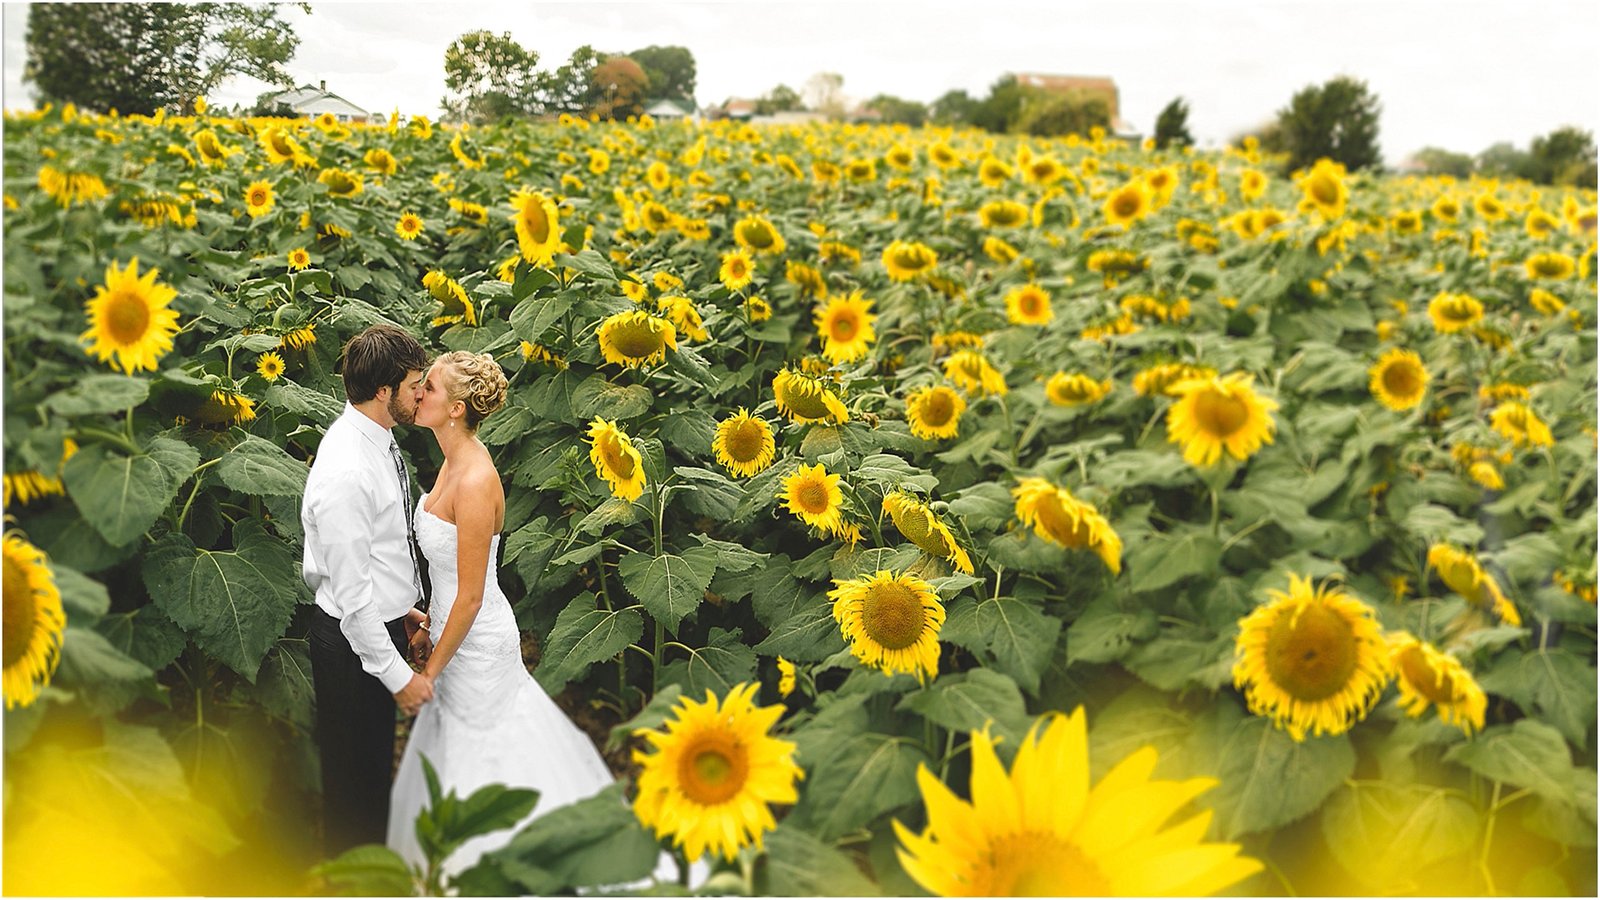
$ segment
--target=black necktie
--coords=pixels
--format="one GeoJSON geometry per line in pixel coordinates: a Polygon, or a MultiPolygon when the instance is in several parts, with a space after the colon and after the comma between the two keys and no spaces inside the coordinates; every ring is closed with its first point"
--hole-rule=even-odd
{"type": "Polygon", "coordinates": [[[406,520],[407,534],[407,545],[412,564],[413,584],[419,607],[426,611],[428,605],[422,589],[418,561],[414,522],[414,511],[410,493],[410,480],[404,458],[396,442],[391,439],[390,452],[395,464],[401,490],[402,506],[406,520]]]}

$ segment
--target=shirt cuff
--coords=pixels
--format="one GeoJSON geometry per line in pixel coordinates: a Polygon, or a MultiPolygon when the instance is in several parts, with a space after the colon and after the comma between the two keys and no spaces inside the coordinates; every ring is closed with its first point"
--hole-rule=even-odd
{"type": "Polygon", "coordinates": [[[398,693],[407,686],[415,673],[399,654],[395,653],[390,659],[384,670],[376,676],[388,691],[392,694],[398,693]]]}

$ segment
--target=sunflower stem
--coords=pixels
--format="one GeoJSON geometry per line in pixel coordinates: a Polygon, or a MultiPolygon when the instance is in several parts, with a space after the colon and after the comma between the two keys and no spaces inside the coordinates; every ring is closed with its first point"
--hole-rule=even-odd
{"type": "Polygon", "coordinates": [[[112,444],[125,450],[132,455],[140,455],[144,451],[131,438],[118,434],[100,429],[88,427],[80,427],[75,430],[75,437],[86,439],[92,439],[102,442],[112,444]]]}
{"type": "Polygon", "coordinates": [[[652,697],[659,689],[660,660],[664,641],[664,625],[657,619],[654,624],[654,652],[650,654],[652,669],[652,697]]]}
{"type": "Polygon", "coordinates": [[[1219,535],[1220,519],[1219,496],[1217,489],[1213,487],[1209,487],[1210,503],[1211,510],[1210,527],[1211,534],[1215,537],[1219,535]]]}
{"type": "Polygon", "coordinates": [[[1485,894],[1491,896],[1497,893],[1494,884],[1494,879],[1490,863],[1490,856],[1498,812],[1500,808],[1501,781],[1495,780],[1485,828],[1485,833],[1479,859],[1479,867],[1485,880],[1485,894]]]}

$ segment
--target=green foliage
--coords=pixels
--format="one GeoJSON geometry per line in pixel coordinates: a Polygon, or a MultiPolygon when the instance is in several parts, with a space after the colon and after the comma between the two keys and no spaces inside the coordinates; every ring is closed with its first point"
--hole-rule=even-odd
{"type": "Polygon", "coordinates": [[[691,51],[686,47],[674,45],[652,45],[624,54],[639,65],[647,78],[649,99],[673,99],[694,102],[697,75],[696,62],[691,51]]]}
{"type": "Polygon", "coordinates": [[[1473,173],[1474,161],[1471,155],[1429,146],[1417,151],[1413,156],[1413,160],[1423,173],[1430,174],[1448,175],[1460,179],[1466,179],[1473,173]]]}
{"type": "Polygon", "coordinates": [[[903,124],[913,127],[921,126],[927,118],[927,107],[922,103],[886,94],[879,94],[864,103],[865,108],[877,111],[881,115],[883,124],[903,124]]]}
{"type": "Polygon", "coordinates": [[[793,89],[784,84],[779,84],[765,94],[757,100],[755,111],[757,115],[769,115],[780,112],[799,110],[804,108],[800,94],[793,89]]]}
{"type": "Polygon", "coordinates": [[[1110,107],[1103,97],[1080,90],[1060,92],[1029,88],[1024,90],[1022,106],[1011,126],[1016,130],[1034,136],[1062,136],[1072,134],[1087,136],[1094,127],[1110,129],[1110,107]]]}
{"type": "Polygon", "coordinates": [[[1157,149],[1166,149],[1171,145],[1190,146],[1194,145],[1194,139],[1188,128],[1189,106],[1181,96],[1171,101],[1158,113],[1153,136],[1157,149]]]}
{"type": "Polygon", "coordinates": [[[1593,132],[1567,125],[1532,140],[1529,153],[1531,167],[1530,180],[1542,184],[1588,187],[1596,184],[1597,154],[1593,132]]]}
{"type": "Polygon", "coordinates": [[[441,106],[450,118],[477,122],[494,121],[508,115],[529,115],[537,109],[536,91],[539,75],[536,69],[539,59],[538,51],[524,48],[507,31],[497,36],[486,29],[460,35],[446,49],[444,59],[445,83],[451,94],[441,101],[441,106]]]}
{"type": "Polygon", "coordinates": [[[1325,158],[1341,163],[1352,172],[1381,164],[1378,140],[1380,102],[1364,81],[1340,75],[1321,85],[1309,85],[1294,95],[1287,106],[1278,112],[1278,122],[1288,156],[1285,173],[1308,167],[1318,159],[1325,158]]]}

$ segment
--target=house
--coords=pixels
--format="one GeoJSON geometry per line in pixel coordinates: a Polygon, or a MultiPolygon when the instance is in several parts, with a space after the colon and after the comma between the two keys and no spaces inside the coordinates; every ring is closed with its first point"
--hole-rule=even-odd
{"type": "Polygon", "coordinates": [[[326,81],[322,79],[317,87],[303,85],[293,90],[265,96],[262,103],[267,106],[283,105],[298,115],[314,118],[328,112],[341,122],[366,122],[384,118],[381,113],[374,115],[326,89],[326,81]]]}
{"type": "Polygon", "coordinates": [[[1110,130],[1115,137],[1137,137],[1138,133],[1135,128],[1120,117],[1119,91],[1113,80],[1107,77],[1063,75],[1053,75],[1037,73],[1014,73],[1017,83],[1022,86],[1057,92],[1080,92],[1092,97],[1099,97],[1105,101],[1109,110],[1110,130]]]}
{"type": "Polygon", "coordinates": [[[692,121],[698,123],[701,117],[698,109],[690,102],[666,98],[654,100],[644,106],[643,112],[658,121],[673,121],[687,118],[692,121]]]}
{"type": "Polygon", "coordinates": [[[779,111],[770,115],[753,117],[749,120],[751,124],[774,125],[782,126],[791,125],[801,125],[819,122],[825,122],[829,119],[826,114],[819,112],[806,110],[779,111]]]}
{"type": "Polygon", "coordinates": [[[739,121],[748,121],[756,114],[757,100],[738,98],[729,98],[719,107],[710,107],[705,112],[707,118],[712,120],[723,119],[731,119],[739,121]]]}

